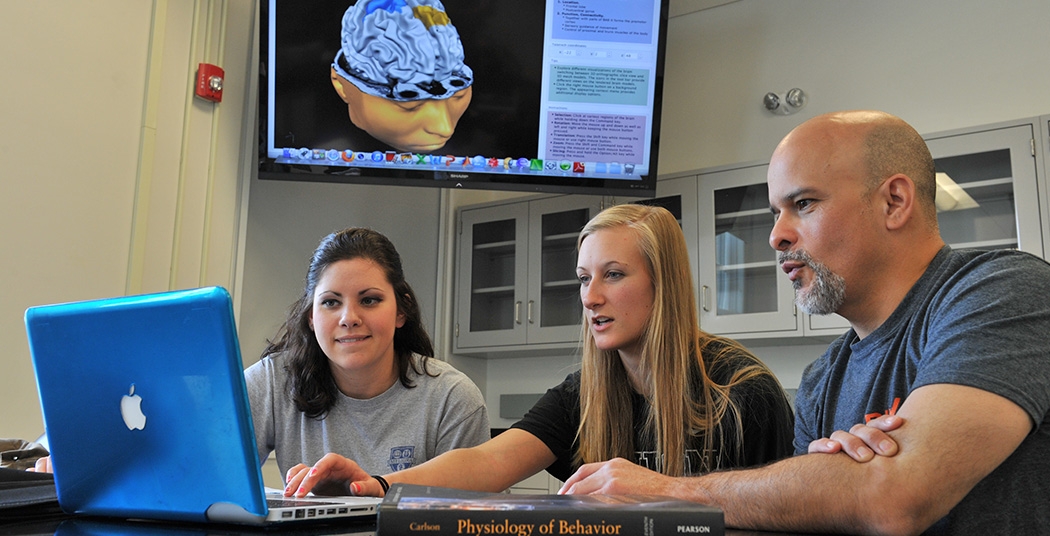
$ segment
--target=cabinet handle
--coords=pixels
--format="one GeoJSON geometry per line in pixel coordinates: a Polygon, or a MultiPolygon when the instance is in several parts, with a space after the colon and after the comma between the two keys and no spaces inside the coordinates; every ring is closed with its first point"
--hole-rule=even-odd
{"type": "Polygon", "coordinates": [[[708,305],[708,285],[702,285],[701,300],[701,307],[704,312],[710,312],[708,305]]]}
{"type": "Polygon", "coordinates": [[[527,307],[527,319],[529,324],[533,324],[533,307],[534,301],[529,299],[527,307]]]}
{"type": "Polygon", "coordinates": [[[521,301],[516,301],[514,307],[514,320],[515,324],[521,324],[520,311],[521,305],[521,301]]]}

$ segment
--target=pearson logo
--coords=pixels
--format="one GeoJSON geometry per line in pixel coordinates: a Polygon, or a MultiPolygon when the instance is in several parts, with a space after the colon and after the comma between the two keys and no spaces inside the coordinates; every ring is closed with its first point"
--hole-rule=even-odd
{"type": "Polygon", "coordinates": [[[708,534],[712,533],[711,527],[706,525],[677,525],[677,533],[696,534],[708,534]]]}

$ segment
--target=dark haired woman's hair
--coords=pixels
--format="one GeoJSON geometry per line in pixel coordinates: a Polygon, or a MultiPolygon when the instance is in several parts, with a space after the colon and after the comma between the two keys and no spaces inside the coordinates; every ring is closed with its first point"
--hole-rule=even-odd
{"type": "Polygon", "coordinates": [[[284,365],[291,375],[291,395],[298,409],[311,418],[323,418],[335,403],[339,393],[331,371],[328,358],[319,345],[309,323],[316,286],[324,271],[331,265],[339,261],[357,259],[371,260],[381,267],[395,294],[398,312],[405,317],[404,326],[395,329],[393,344],[400,382],[407,388],[415,387],[408,373],[410,367],[415,374],[429,374],[425,362],[434,355],[432,343],[423,325],[421,312],[413,290],[405,280],[400,257],[392,243],[382,234],[366,228],[349,228],[326,236],[322,240],[312,256],[302,295],[291,307],[284,323],[263,352],[262,357],[283,354],[286,360],[284,365]],[[421,356],[418,365],[412,358],[413,353],[421,356]]]}

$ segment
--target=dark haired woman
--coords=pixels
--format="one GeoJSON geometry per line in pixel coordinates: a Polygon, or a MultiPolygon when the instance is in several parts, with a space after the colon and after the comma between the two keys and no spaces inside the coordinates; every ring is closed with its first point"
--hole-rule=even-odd
{"type": "Polygon", "coordinates": [[[245,370],[260,460],[274,450],[283,475],[298,464],[312,465],[329,451],[357,460],[363,469],[378,474],[412,467],[451,449],[479,445],[491,436],[483,396],[469,378],[446,363],[433,358],[432,343],[423,326],[417,299],[404,277],[399,255],[390,241],[380,233],[368,229],[350,228],[324,237],[313,255],[303,292],[259,362],[245,370]]]}

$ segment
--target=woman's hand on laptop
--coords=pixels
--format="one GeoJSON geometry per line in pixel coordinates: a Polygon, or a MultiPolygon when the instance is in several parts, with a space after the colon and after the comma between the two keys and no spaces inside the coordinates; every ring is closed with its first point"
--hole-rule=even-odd
{"type": "Polygon", "coordinates": [[[378,481],[362,469],[353,461],[337,454],[328,453],[312,466],[299,464],[291,468],[286,475],[286,487],[284,491],[285,496],[302,497],[311,492],[317,495],[334,495],[383,496],[383,490],[378,481]]]}

